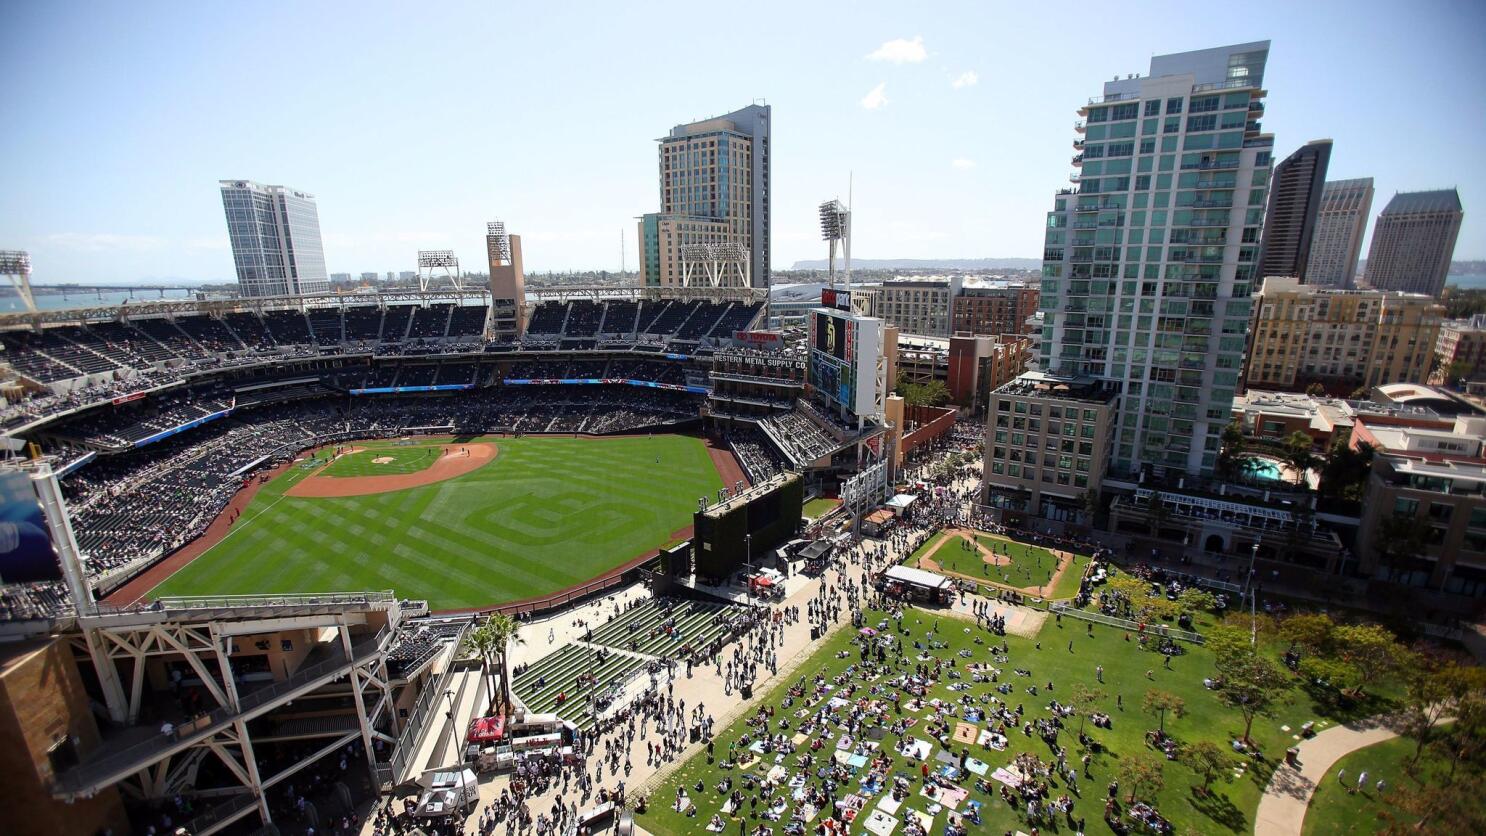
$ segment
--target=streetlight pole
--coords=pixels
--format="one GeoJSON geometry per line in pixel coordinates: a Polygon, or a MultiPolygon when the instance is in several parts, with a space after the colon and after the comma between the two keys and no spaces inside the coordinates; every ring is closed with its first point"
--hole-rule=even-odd
{"type": "MultiPolygon", "coordinates": [[[[458,731],[456,727],[454,737],[456,749],[456,764],[459,808],[462,812],[466,805],[464,778],[464,765],[463,756],[459,753],[458,742],[458,731]]],[[[452,689],[447,689],[442,693],[449,705],[446,716],[453,725],[455,713],[454,693],[452,689]]]]}
{"type": "Polygon", "coordinates": [[[749,605],[753,605],[753,587],[755,580],[753,576],[751,557],[751,533],[745,533],[745,546],[746,550],[745,565],[747,572],[745,577],[746,587],[746,591],[749,605]]]}
{"type": "Polygon", "coordinates": [[[1255,563],[1260,544],[1256,541],[1252,546],[1250,559],[1243,589],[1243,595],[1248,596],[1252,585],[1255,563]]]}

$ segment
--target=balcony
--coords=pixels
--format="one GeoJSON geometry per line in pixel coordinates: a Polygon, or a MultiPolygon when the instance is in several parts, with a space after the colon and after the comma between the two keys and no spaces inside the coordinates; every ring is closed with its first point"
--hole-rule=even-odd
{"type": "Polygon", "coordinates": [[[1069,181],[1076,184],[1080,182],[1081,176],[1078,174],[1069,174],[1069,181]]]}
{"type": "Polygon", "coordinates": [[[1085,144],[1085,140],[1081,139],[1074,139],[1072,144],[1074,149],[1080,151],[1084,150],[1085,144]]]}
{"type": "Polygon", "coordinates": [[[1251,79],[1231,79],[1221,82],[1194,85],[1192,89],[1193,94],[1222,90],[1234,90],[1248,88],[1253,88],[1256,86],[1251,79]]]}
{"type": "Polygon", "coordinates": [[[1091,97],[1087,100],[1089,105],[1102,104],[1123,101],[1130,101],[1139,99],[1139,93],[1128,92],[1126,93],[1110,94],[1105,96],[1091,97]]]}
{"type": "Polygon", "coordinates": [[[1210,209],[1214,208],[1227,209],[1233,208],[1233,204],[1231,200],[1227,201],[1205,200],[1198,200],[1189,204],[1185,207],[1177,207],[1180,208],[1187,208],[1210,209]]]}
{"type": "Polygon", "coordinates": [[[1084,133],[1086,129],[1086,121],[1081,119],[1082,120],[1077,120],[1074,124],[1074,130],[1080,133],[1084,133]]]}
{"type": "Polygon", "coordinates": [[[1081,166],[1083,162],[1084,158],[1083,154],[1078,154],[1073,156],[1071,160],[1071,164],[1075,166],[1081,166]]]}
{"type": "Polygon", "coordinates": [[[1230,220],[1227,218],[1194,218],[1185,222],[1180,222],[1174,223],[1175,226],[1202,227],[1225,227],[1230,225],[1230,220]]]}
{"type": "Polygon", "coordinates": [[[1206,181],[1198,181],[1193,188],[1200,189],[1204,189],[1231,190],[1236,189],[1236,181],[1231,181],[1208,180],[1206,181]]]}
{"type": "Polygon", "coordinates": [[[1222,170],[1235,169],[1240,166],[1240,162],[1236,158],[1231,160],[1205,160],[1194,163],[1187,163],[1180,166],[1181,170],[1222,170]]]}
{"type": "Polygon", "coordinates": [[[1070,225],[1072,229],[1095,229],[1099,224],[1095,221],[1089,220],[1087,221],[1076,221],[1070,225]]]}

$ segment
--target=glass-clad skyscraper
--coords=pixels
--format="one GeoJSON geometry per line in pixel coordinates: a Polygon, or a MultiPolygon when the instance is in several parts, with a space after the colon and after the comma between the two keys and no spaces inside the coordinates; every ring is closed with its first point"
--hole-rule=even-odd
{"type": "Polygon", "coordinates": [[[1041,298],[1044,324],[1040,363],[1047,373],[1111,380],[1121,391],[1110,473],[1212,473],[1241,374],[1252,293],[1262,279],[1257,271],[1274,139],[1259,130],[1266,92],[1261,85],[1270,42],[1264,41],[1154,57],[1148,76],[1133,75],[1104,83],[1103,95],[1089,99],[1075,124],[1073,188],[1061,189],[1047,218],[1041,298]]]}
{"type": "Polygon", "coordinates": [[[282,186],[260,184],[242,180],[219,181],[241,295],[247,297],[302,295],[328,292],[329,287],[314,195],[282,186]]]}

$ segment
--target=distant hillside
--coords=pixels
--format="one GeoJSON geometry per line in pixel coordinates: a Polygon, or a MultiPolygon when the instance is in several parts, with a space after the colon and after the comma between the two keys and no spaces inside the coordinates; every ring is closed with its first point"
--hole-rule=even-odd
{"type": "MultiPolygon", "coordinates": [[[[853,259],[852,268],[865,270],[878,269],[939,269],[954,270],[1039,269],[1042,263],[1040,259],[1026,258],[984,258],[980,259],[853,259]]],[[[823,270],[828,268],[827,260],[806,260],[795,262],[790,269],[797,270],[823,270]]]]}

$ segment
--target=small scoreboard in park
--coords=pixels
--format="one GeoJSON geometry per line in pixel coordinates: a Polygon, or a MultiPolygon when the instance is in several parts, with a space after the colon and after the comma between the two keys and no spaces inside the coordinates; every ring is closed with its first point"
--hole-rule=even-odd
{"type": "Polygon", "coordinates": [[[699,508],[694,517],[694,564],[696,575],[705,578],[725,578],[744,566],[750,557],[755,562],[794,535],[802,518],[804,483],[797,473],[785,473],[714,504],[699,508]]]}
{"type": "Polygon", "coordinates": [[[882,350],[882,320],[835,308],[821,307],[810,312],[810,350],[807,382],[810,388],[828,403],[854,415],[871,417],[878,412],[878,404],[883,394],[877,372],[882,350]]]}

